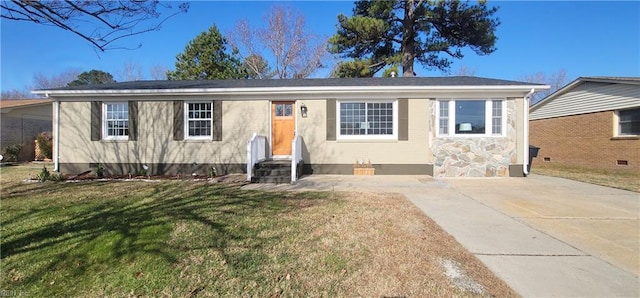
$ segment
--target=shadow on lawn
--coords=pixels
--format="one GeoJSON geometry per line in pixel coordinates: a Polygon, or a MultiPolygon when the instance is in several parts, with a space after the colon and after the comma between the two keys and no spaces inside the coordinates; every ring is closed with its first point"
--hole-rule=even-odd
{"type": "Polygon", "coordinates": [[[251,250],[279,241],[283,236],[283,229],[261,234],[265,229],[274,229],[266,220],[277,220],[279,214],[296,210],[296,204],[291,202],[301,199],[316,199],[318,195],[270,193],[240,190],[236,188],[203,183],[181,182],[164,182],[151,186],[142,182],[129,183],[115,182],[89,182],[90,192],[85,190],[86,183],[59,183],[34,185],[25,189],[5,189],[3,199],[6,208],[3,222],[1,256],[3,261],[16,259],[3,265],[6,273],[23,262],[43,263],[20,279],[25,284],[38,281],[51,271],[64,270],[66,275],[77,276],[91,273],[97,268],[122,266],[123,262],[134,262],[141,259],[154,262],[162,261],[170,265],[176,263],[184,251],[202,249],[213,249],[223,258],[232,271],[243,271],[246,255],[238,255],[238,247],[251,250]],[[201,227],[189,232],[194,237],[171,242],[176,226],[180,222],[187,223],[189,227],[201,227]],[[46,197],[52,195],[67,196],[63,202],[47,201],[46,197]],[[21,205],[13,205],[14,200],[22,200],[21,205]],[[38,223],[32,228],[23,228],[31,223],[38,223]],[[44,201],[42,206],[37,205],[40,200],[44,201]]]}

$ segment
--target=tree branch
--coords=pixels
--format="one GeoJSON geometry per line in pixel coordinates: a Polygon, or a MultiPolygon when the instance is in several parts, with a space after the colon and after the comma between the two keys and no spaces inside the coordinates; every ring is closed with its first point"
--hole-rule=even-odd
{"type": "MultiPolygon", "coordinates": [[[[189,4],[185,2],[179,5],[177,11],[142,30],[136,30],[135,28],[152,19],[158,19],[161,15],[157,9],[158,1],[154,0],[91,1],[74,1],[70,0],[58,1],[44,1],[12,0],[2,2],[0,6],[2,10],[1,18],[16,21],[23,21],[55,26],[64,30],[69,31],[87,41],[101,51],[112,49],[111,44],[124,38],[149,32],[159,30],[162,24],[169,19],[188,10],[189,4]],[[79,23],[91,23],[95,26],[91,29],[85,26],[79,27],[79,23]],[[107,32],[102,34],[103,29],[107,32]]],[[[172,6],[160,4],[166,7],[172,6]]]]}
{"type": "Polygon", "coordinates": [[[120,26],[114,25],[113,25],[101,17],[100,16],[101,12],[90,12],[76,5],[71,1],[66,0],[65,2],[78,11],[92,16],[111,28],[111,29],[115,29],[119,27],[120,26]]]}

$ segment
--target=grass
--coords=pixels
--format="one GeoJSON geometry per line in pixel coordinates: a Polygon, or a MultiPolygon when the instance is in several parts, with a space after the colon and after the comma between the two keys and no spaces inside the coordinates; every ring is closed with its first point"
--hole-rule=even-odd
{"type": "Polygon", "coordinates": [[[195,181],[156,181],[64,182],[26,183],[21,180],[37,174],[41,168],[24,166],[0,167],[1,259],[0,289],[15,296],[133,297],[258,296],[288,297],[311,296],[513,296],[517,295],[451,237],[404,198],[395,195],[377,194],[312,192],[288,193],[245,191],[237,187],[195,181]],[[479,293],[459,286],[445,275],[442,264],[445,260],[459,265],[463,272],[485,289],[479,293]]]}
{"type": "Polygon", "coordinates": [[[617,170],[597,169],[585,167],[571,166],[549,163],[538,163],[533,165],[532,169],[532,173],[569,179],[598,185],[633,191],[640,192],[640,172],[628,170],[617,170]]]}

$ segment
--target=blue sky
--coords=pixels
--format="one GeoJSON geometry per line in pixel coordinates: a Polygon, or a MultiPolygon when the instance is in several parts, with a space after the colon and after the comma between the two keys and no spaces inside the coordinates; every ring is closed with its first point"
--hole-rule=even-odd
{"type": "MultiPolygon", "coordinates": [[[[580,76],[640,76],[640,1],[603,2],[583,1],[555,2],[547,1],[489,1],[490,5],[500,6],[497,16],[501,23],[496,33],[498,37],[497,51],[487,56],[480,56],[468,51],[464,59],[456,61],[452,68],[453,72],[462,65],[474,70],[476,76],[504,79],[518,79],[525,75],[540,72],[550,74],[565,69],[568,81],[580,76]]],[[[20,89],[32,83],[34,73],[42,73],[49,76],[71,69],[89,70],[100,69],[116,75],[126,62],[139,65],[145,72],[154,65],[161,65],[173,70],[176,55],[182,51],[189,40],[215,23],[223,34],[229,30],[241,19],[247,19],[254,25],[261,25],[262,16],[274,4],[290,6],[302,13],[306,18],[308,27],[317,34],[329,37],[336,32],[336,16],[341,13],[351,15],[353,1],[299,1],[279,2],[197,1],[192,3],[188,13],[172,18],[164,24],[161,30],[123,40],[119,45],[133,47],[142,43],[142,48],[131,50],[114,50],[99,52],[89,44],[73,34],[54,27],[3,20],[1,24],[1,90],[20,89]]],[[[425,70],[416,65],[416,71],[419,76],[443,76],[442,72],[425,70]]],[[[325,77],[327,70],[319,72],[316,76],[325,77]]]]}

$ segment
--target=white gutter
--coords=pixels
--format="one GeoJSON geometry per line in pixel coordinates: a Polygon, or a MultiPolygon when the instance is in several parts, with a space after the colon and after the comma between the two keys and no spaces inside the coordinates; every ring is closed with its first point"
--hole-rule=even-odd
{"type": "Polygon", "coordinates": [[[53,100],[54,112],[54,133],[53,138],[54,142],[53,155],[52,157],[54,162],[54,171],[59,172],[59,140],[60,140],[59,136],[60,114],[60,101],[56,100],[54,102],[53,100]]]}
{"type": "Polygon", "coordinates": [[[523,173],[526,177],[529,173],[528,169],[529,157],[529,122],[528,118],[529,114],[529,101],[535,90],[533,87],[524,97],[523,118],[524,141],[523,156],[524,157],[523,164],[523,173]]]}

